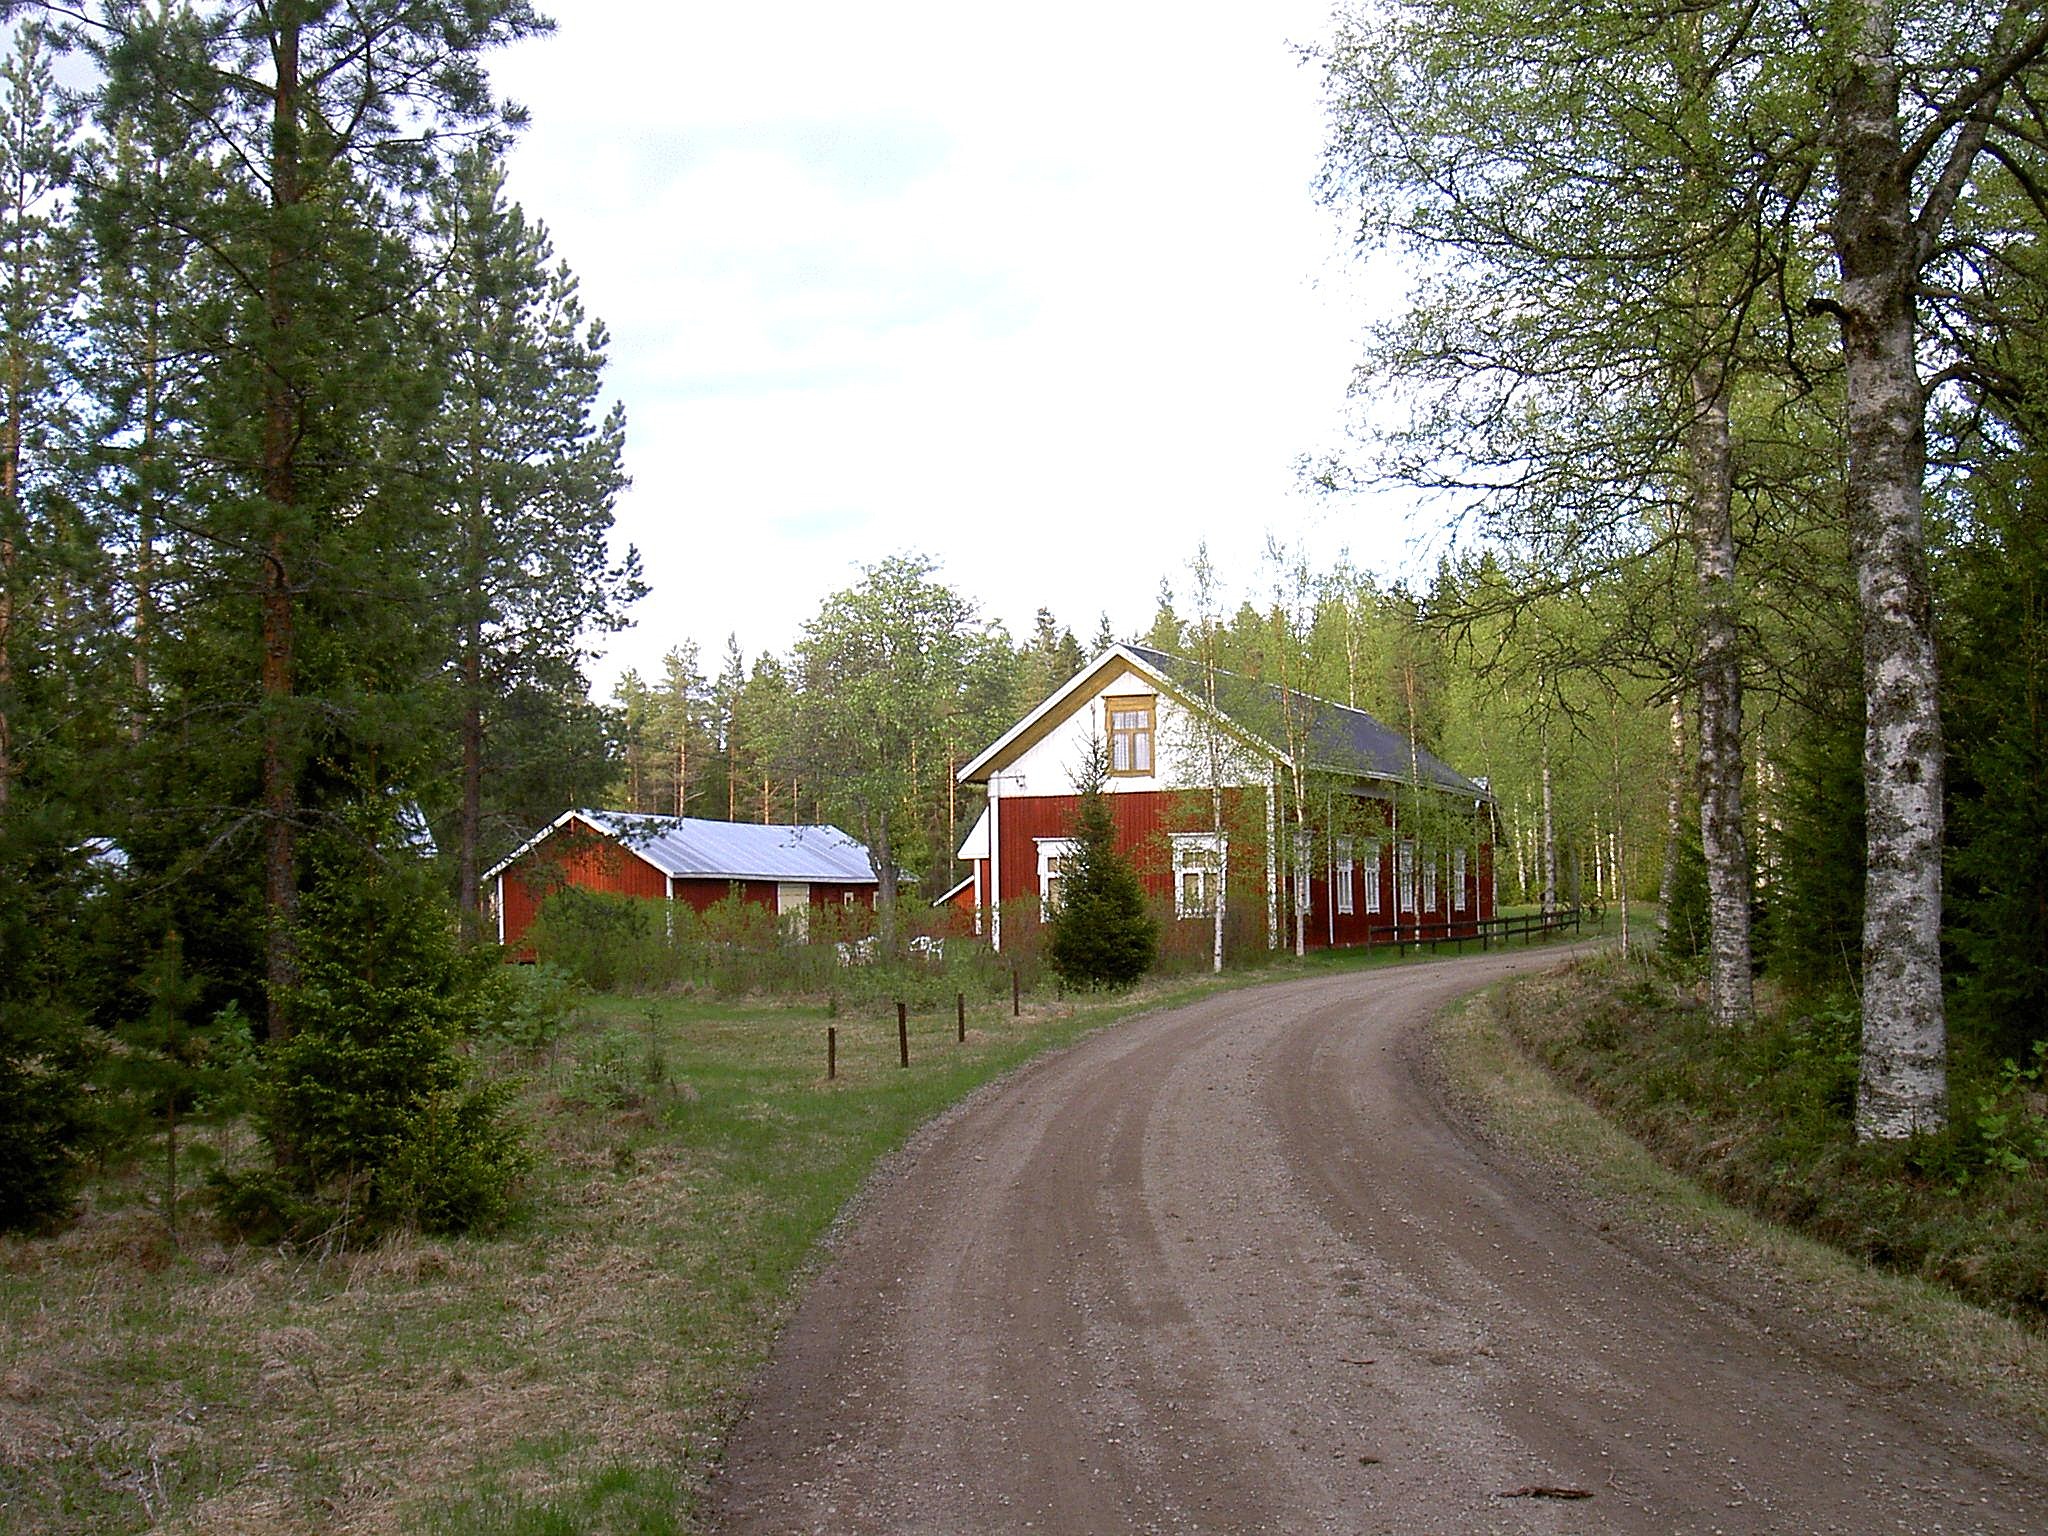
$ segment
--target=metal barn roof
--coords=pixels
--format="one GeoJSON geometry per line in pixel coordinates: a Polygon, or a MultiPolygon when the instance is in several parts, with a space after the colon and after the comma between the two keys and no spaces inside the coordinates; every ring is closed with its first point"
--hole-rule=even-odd
{"type": "Polygon", "coordinates": [[[573,820],[580,820],[617,841],[665,875],[677,879],[764,880],[851,885],[877,884],[865,845],[832,825],[793,826],[746,823],[589,809],[568,810],[484,874],[483,880],[492,880],[573,820]]]}
{"type": "Polygon", "coordinates": [[[667,875],[676,878],[752,879],[847,884],[875,884],[866,846],[832,825],[783,826],[581,809],[574,815],[612,836],[667,875]]]}

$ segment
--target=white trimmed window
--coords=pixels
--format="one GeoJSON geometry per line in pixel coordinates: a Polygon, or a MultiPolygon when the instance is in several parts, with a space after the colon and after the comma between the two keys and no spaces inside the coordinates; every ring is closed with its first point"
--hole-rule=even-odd
{"type": "Polygon", "coordinates": [[[1421,911],[1438,911],[1438,868],[1436,850],[1426,847],[1422,851],[1422,872],[1423,890],[1421,911]]]}
{"type": "Polygon", "coordinates": [[[1334,839],[1334,850],[1336,889],[1334,897],[1336,914],[1351,915],[1355,910],[1355,865],[1353,840],[1346,836],[1334,839]]]}
{"type": "Polygon", "coordinates": [[[1368,915],[1382,912],[1382,885],[1380,847],[1379,842],[1369,840],[1364,844],[1365,888],[1365,909],[1368,915]]]}
{"type": "Polygon", "coordinates": [[[1462,846],[1453,851],[1452,862],[1453,905],[1456,912],[1464,912],[1467,908],[1467,850],[1462,846]]]}
{"type": "Polygon", "coordinates": [[[1108,729],[1106,740],[1109,772],[1116,776],[1146,776],[1154,771],[1154,734],[1156,701],[1152,696],[1137,697],[1112,697],[1105,700],[1108,729]]]}
{"type": "Polygon", "coordinates": [[[1404,913],[1415,912],[1415,844],[1404,840],[1396,846],[1396,876],[1398,911],[1404,913]]]}
{"type": "Polygon", "coordinates": [[[1177,833],[1171,835],[1176,918],[1187,918],[1213,915],[1224,862],[1227,858],[1227,839],[1219,840],[1216,834],[1209,832],[1177,833]]]}
{"type": "Polygon", "coordinates": [[[1038,875],[1041,921],[1046,920],[1058,908],[1062,883],[1069,860],[1075,856],[1079,846],[1074,839],[1037,839],[1038,875]]]}

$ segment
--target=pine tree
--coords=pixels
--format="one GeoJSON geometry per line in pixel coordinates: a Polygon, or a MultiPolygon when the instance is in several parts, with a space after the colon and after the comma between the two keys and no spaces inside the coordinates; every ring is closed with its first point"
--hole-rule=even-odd
{"type": "Polygon", "coordinates": [[[489,92],[479,59],[489,48],[545,27],[526,0],[488,0],[454,9],[380,0],[344,7],[234,0],[196,12],[109,0],[77,35],[103,80],[105,99],[176,103],[191,157],[209,172],[154,216],[184,231],[204,255],[206,303],[187,315],[177,345],[203,368],[204,390],[193,411],[194,545],[202,551],[179,662],[185,719],[213,727],[160,765],[161,783],[194,821],[182,841],[238,868],[249,861],[237,827],[257,834],[265,1001],[270,1036],[290,1034],[305,831],[419,766],[431,727],[424,685],[439,647],[426,643],[427,579],[437,562],[429,475],[420,451],[440,369],[419,354],[404,320],[421,283],[416,256],[425,193],[446,175],[452,142],[498,143],[510,122],[489,92]]]}
{"type": "Polygon", "coordinates": [[[444,1233],[489,1227],[506,1215],[530,1156],[497,1088],[472,1084],[462,1045],[501,1008],[502,969],[492,954],[462,950],[431,871],[406,848],[388,808],[369,806],[358,813],[344,835],[331,831],[318,841],[298,945],[304,977],[291,1001],[297,1030],[266,1051],[259,1091],[265,1128],[274,1146],[288,1150],[275,1176],[261,1173],[223,1180],[223,1209],[246,1230],[322,1230],[343,1219],[373,1229],[405,1220],[444,1233]]]}
{"type": "MultiPolygon", "coordinates": [[[[561,739],[598,726],[584,700],[585,637],[621,627],[626,606],[642,593],[635,552],[614,564],[606,548],[616,497],[624,486],[622,412],[597,415],[606,343],[603,327],[583,316],[573,275],[554,259],[547,232],[504,197],[505,168],[496,156],[479,146],[459,155],[428,209],[438,279],[425,310],[426,338],[440,350],[445,383],[433,438],[452,537],[447,558],[447,597],[456,612],[452,667],[459,763],[457,895],[467,934],[474,936],[483,846],[509,845],[525,822],[488,791],[487,781],[527,765],[505,760],[514,744],[536,749],[538,764],[572,763],[590,754],[561,739]],[[516,696],[525,704],[524,733],[498,731],[498,706],[516,696]],[[538,730],[551,712],[556,731],[538,730]]],[[[582,784],[566,777],[554,800],[578,799],[582,784]]]]}

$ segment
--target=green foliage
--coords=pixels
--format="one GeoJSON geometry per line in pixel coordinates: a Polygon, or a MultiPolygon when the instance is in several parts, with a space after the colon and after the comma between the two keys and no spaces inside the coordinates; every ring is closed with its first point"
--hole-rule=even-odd
{"type": "Polygon", "coordinates": [[[554,1044],[573,1017],[587,990],[568,970],[544,961],[529,965],[498,966],[492,981],[498,991],[484,1030],[491,1036],[527,1054],[542,1051],[554,1044]]]}
{"type": "Polygon", "coordinates": [[[1708,889],[1697,807],[1683,819],[1676,845],[1671,892],[1662,944],[1665,954],[1678,961],[1695,961],[1705,954],[1708,942],[1708,889]]]}
{"type": "MultiPolygon", "coordinates": [[[[664,928],[665,909],[659,903],[566,885],[547,896],[525,939],[541,962],[595,993],[664,985],[681,979],[681,962],[664,928]]],[[[687,909],[675,908],[673,918],[682,919],[687,909]]]]}
{"type": "Polygon", "coordinates": [[[553,967],[577,985],[599,994],[701,989],[728,997],[759,995],[826,997],[855,1010],[901,1001],[920,1011],[949,1007],[959,992],[977,998],[1007,995],[1012,967],[1032,986],[1039,976],[1037,914],[1029,905],[1005,911],[1004,932],[1015,937],[998,956],[983,942],[944,933],[912,935],[907,953],[890,958],[874,943],[874,916],[863,907],[814,907],[800,925],[734,893],[698,913],[686,905],[564,887],[548,897],[527,937],[543,967],[553,967]],[[920,937],[937,941],[936,949],[918,945],[920,937]]]}
{"type": "Polygon", "coordinates": [[[894,948],[896,869],[950,871],[953,848],[946,846],[952,772],[1016,719],[1017,659],[1002,631],[977,620],[972,603],[937,578],[937,564],[924,556],[900,555],[866,568],[858,584],[828,597],[796,648],[796,688],[784,728],[781,761],[809,781],[825,820],[846,828],[868,847],[880,883],[879,918],[887,947],[894,948]]]}
{"type": "Polygon", "coordinates": [[[462,952],[429,871],[405,854],[388,863],[373,842],[329,848],[304,906],[300,948],[303,982],[293,1000],[297,1029],[266,1053],[260,1117],[287,1188],[333,1212],[337,1220],[374,1229],[405,1221],[433,1231],[464,1230],[502,1220],[528,1158],[498,1092],[471,1086],[459,1046],[493,1024],[502,995],[493,954],[462,952]]]}
{"type": "Polygon", "coordinates": [[[1786,755],[1781,840],[1772,886],[1774,946],[1770,958],[1773,969],[1801,991],[1825,992],[1851,985],[1861,969],[1865,837],[1862,771],[1862,715],[1859,699],[1841,699],[1842,707],[1803,720],[1786,755]]]}
{"type": "Polygon", "coordinates": [[[36,1009],[6,1010],[5,1024],[0,1024],[0,1231],[36,1227],[68,1213],[77,1169],[77,1148],[91,1126],[82,1087],[88,1064],[84,1038],[75,1017],[45,1006],[36,1009]]]}
{"type": "Polygon", "coordinates": [[[1134,983],[1151,967],[1158,948],[1158,926],[1147,906],[1136,872],[1117,849],[1115,826],[1105,786],[1108,771],[1100,742],[1096,742],[1092,764],[1083,776],[1074,832],[1075,844],[1063,867],[1058,908],[1051,916],[1047,953],[1054,971],[1070,984],[1121,989],[1134,983]]]}
{"type": "MultiPolygon", "coordinates": [[[[2039,484],[2048,423],[2027,411],[2019,421],[2026,447],[1972,479],[1974,518],[1955,532],[1939,566],[1948,649],[1944,657],[1944,726],[1949,748],[1949,807],[1945,939],[1954,951],[1953,1000],[1956,1026],[1994,1053],[2025,1055],[2048,1036],[2048,499],[2039,484]]],[[[2037,351],[2016,360],[2032,372],[2039,368],[2037,351]]]]}
{"type": "Polygon", "coordinates": [[[515,1190],[533,1162],[521,1127],[510,1116],[510,1088],[501,1082],[430,1096],[411,1113],[408,1132],[380,1173],[375,1191],[381,1206],[431,1233],[458,1233],[491,1230],[501,1226],[514,1210],[515,1190]]]}
{"type": "Polygon", "coordinates": [[[2043,1053],[1984,1066],[1965,1058],[1951,1064],[1957,1114],[1948,1130],[1899,1144],[1858,1144],[1853,1133],[1862,1022],[1854,999],[1843,992],[1811,1005],[1762,1010],[1752,1026],[1731,1029],[1714,1024],[1702,1003],[1647,970],[1609,960],[1582,966],[1546,987],[1540,1006],[1518,1006],[1505,1016],[1525,1045],[1617,1119],[1663,1161],[1736,1202],[1870,1260],[1946,1283],[1973,1300],[2048,1321],[2048,1101],[2041,1092],[2043,1053]]]}
{"type": "MultiPolygon", "coordinates": [[[[179,1122],[194,1113],[238,1111],[251,1078],[253,1058],[247,1019],[232,1001],[209,1017],[203,1011],[204,978],[188,973],[180,936],[171,929],[134,984],[148,1006],[117,1029],[118,1047],[109,1054],[99,1078],[113,1103],[132,1107],[135,1127],[154,1122],[163,1129],[165,1181],[162,1209],[167,1225],[175,1232],[179,1199],[179,1122]]],[[[110,1106],[101,1113],[110,1118],[115,1112],[110,1106]]]]}
{"type": "Polygon", "coordinates": [[[96,898],[94,871],[62,815],[18,803],[0,812],[0,1231],[32,1227],[62,1216],[70,1207],[80,1150],[95,1126],[84,1088],[96,1054],[85,1027],[86,979],[94,961],[87,934],[96,898]]]}

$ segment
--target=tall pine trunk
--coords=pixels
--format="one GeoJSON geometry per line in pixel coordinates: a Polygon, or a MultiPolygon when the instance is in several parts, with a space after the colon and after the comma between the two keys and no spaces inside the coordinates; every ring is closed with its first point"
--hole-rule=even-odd
{"type": "Polygon", "coordinates": [[[481,792],[483,748],[482,624],[473,614],[464,627],[460,664],[463,695],[461,719],[461,797],[458,838],[458,910],[465,942],[474,943],[480,935],[480,884],[481,792]]]}
{"type": "Polygon", "coordinates": [[[10,358],[9,397],[6,410],[4,442],[0,442],[0,811],[8,806],[15,769],[8,704],[14,680],[13,631],[15,620],[14,592],[19,551],[17,530],[20,524],[20,459],[21,423],[20,390],[14,387],[14,364],[10,358]]]}
{"type": "MultiPolygon", "coordinates": [[[[26,340],[18,335],[7,337],[4,420],[0,425],[0,551],[0,810],[8,806],[16,767],[9,705],[15,677],[14,630],[17,620],[15,593],[25,522],[22,506],[22,474],[29,367],[26,340]]],[[[23,226],[28,196],[25,171],[17,165],[14,183],[8,190],[15,211],[14,230],[7,255],[9,283],[19,290],[26,287],[26,274],[32,258],[23,226]]],[[[21,300],[15,297],[8,307],[18,313],[21,300]]]]}
{"type": "Polygon", "coordinates": [[[261,641],[261,796],[265,817],[264,861],[267,1030],[274,1041],[290,1034],[289,996],[298,983],[296,828],[299,807],[294,699],[296,678],[295,549],[290,527],[297,510],[293,337],[295,314],[290,292],[304,256],[289,231],[300,193],[298,102],[299,27],[297,21],[280,21],[273,46],[276,72],[271,121],[271,212],[265,295],[268,342],[263,380],[262,485],[271,527],[265,543],[260,583],[261,641]]]}
{"type": "Polygon", "coordinates": [[[139,744],[144,735],[151,678],[150,652],[155,622],[155,539],[156,535],[155,482],[158,422],[161,408],[157,319],[153,308],[145,324],[143,369],[144,413],[139,461],[141,485],[137,501],[136,545],[133,576],[135,598],[131,674],[134,697],[130,711],[130,738],[139,744]]]}

